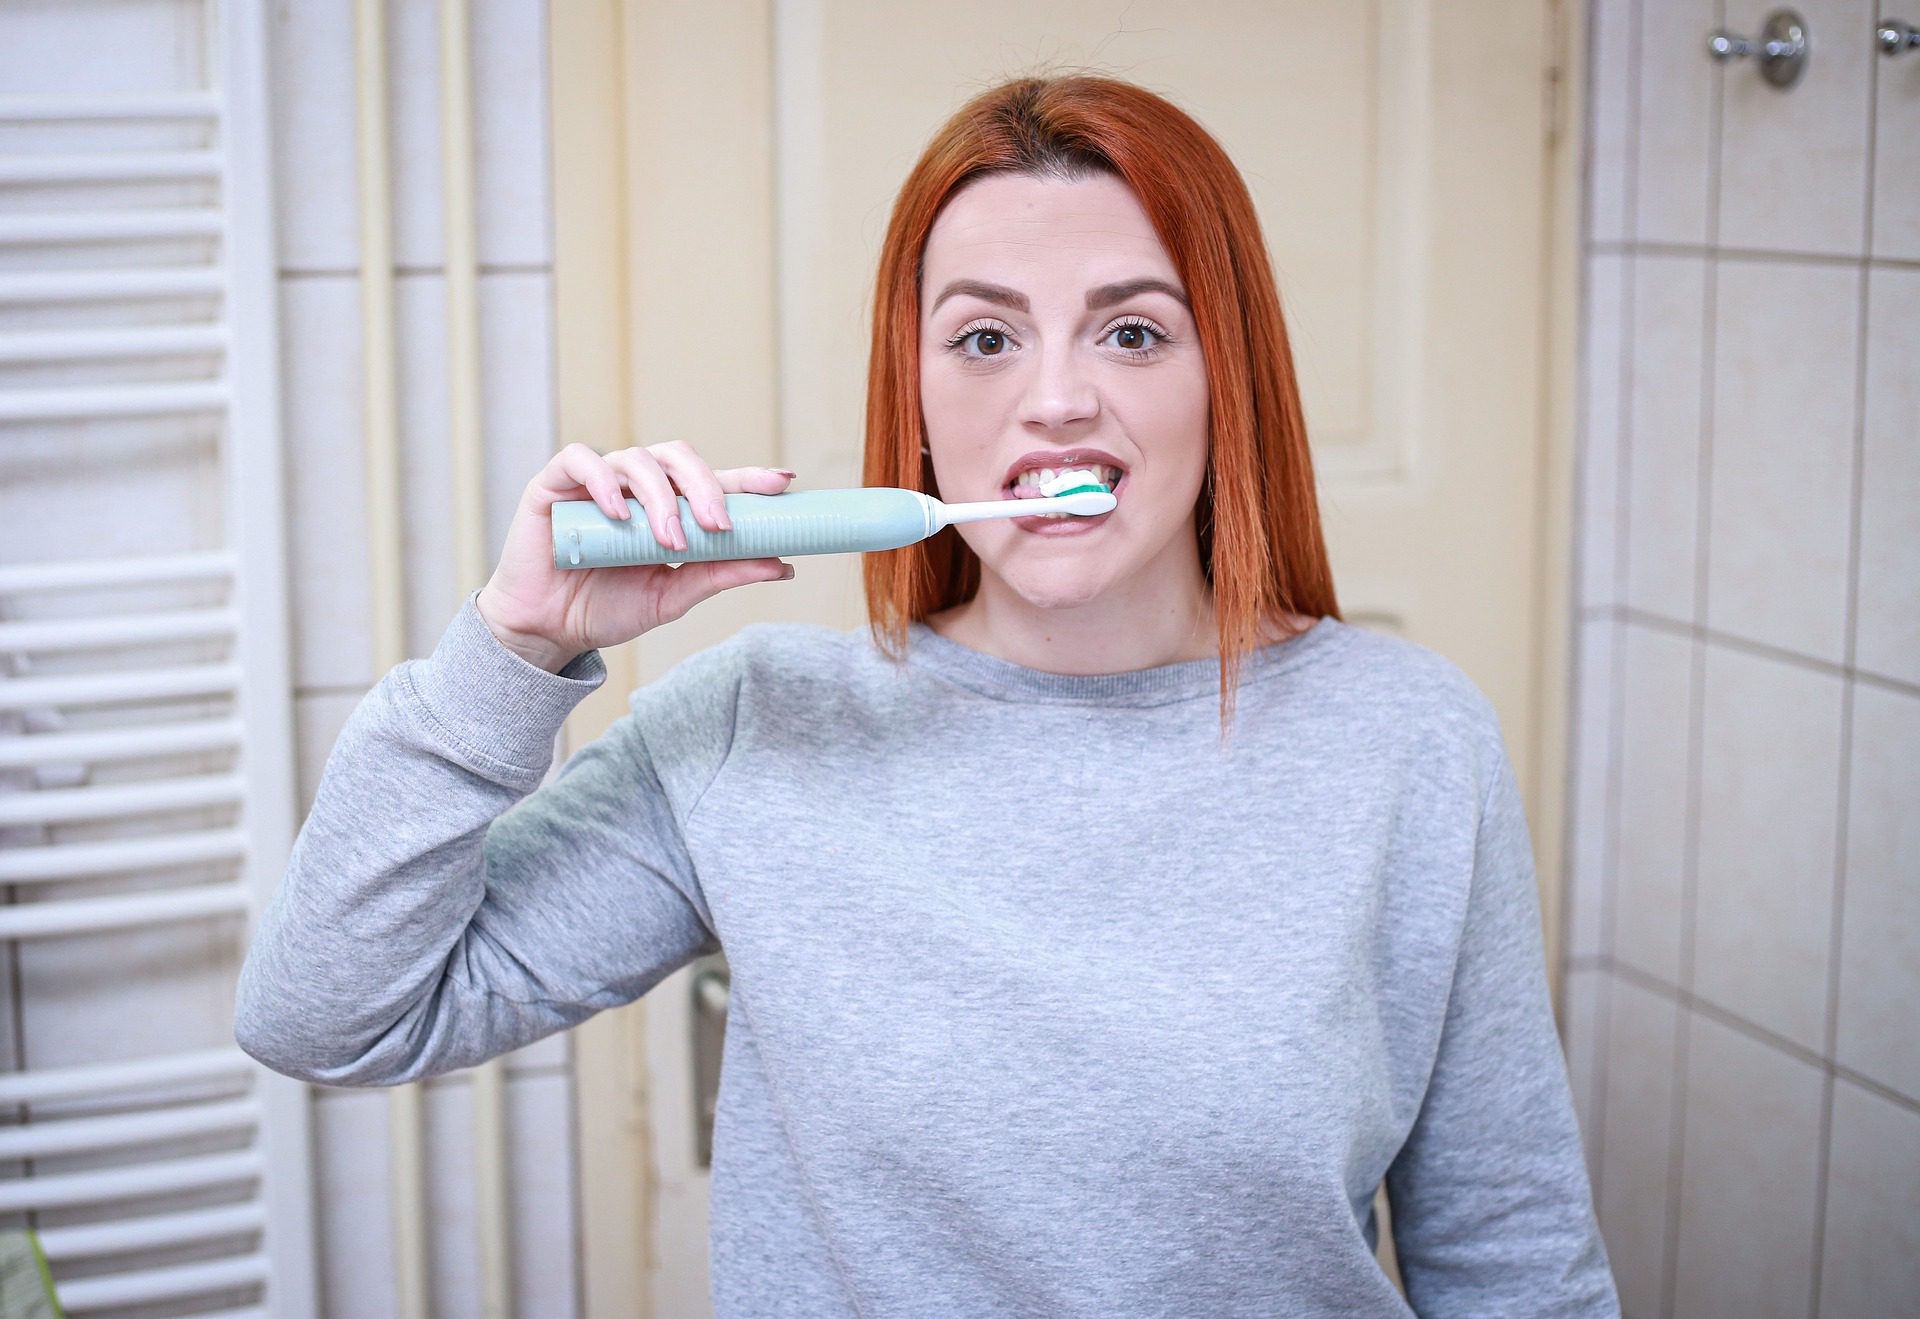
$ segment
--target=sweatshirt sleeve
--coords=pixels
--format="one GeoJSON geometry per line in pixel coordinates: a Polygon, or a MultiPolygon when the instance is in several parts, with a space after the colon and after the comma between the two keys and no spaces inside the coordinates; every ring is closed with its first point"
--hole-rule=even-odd
{"type": "Polygon", "coordinates": [[[1619,1304],[1596,1220],[1567,1073],[1549,1002],[1536,877],[1525,815],[1505,746],[1495,731],[1491,782],[1481,808],[1464,923],[1438,1050],[1420,1113],[1386,1176],[1396,1253],[1409,1302],[1420,1316],[1618,1316],[1619,1304]]]}
{"type": "MultiPolygon", "coordinates": [[[[328,758],[312,809],[296,838],[282,883],[264,910],[239,978],[234,1035],[244,1051],[283,1074],[333,1085],[394,1085],[477,1063],[578,1023],[597,1010],[630,1002],[694,956],[719,947],[675,813],[633,712],[573,755],[544,787],[558,732],[573,707],[607,678],[599,651],[587,651],[555,675],[528,663],[498,642],[479,614],[471,592],[428,659],[401,662],[375,685],[347,721],[328,758]]],[[[710,749],[714,772],[726,747],[710,749]]]]}

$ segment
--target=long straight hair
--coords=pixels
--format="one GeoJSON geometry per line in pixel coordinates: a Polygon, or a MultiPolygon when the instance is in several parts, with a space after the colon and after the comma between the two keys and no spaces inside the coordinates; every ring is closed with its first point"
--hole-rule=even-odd
{"type": "MultiPolygon", "coordinates": [[[[909,174],[894,205],[878,265],[868,384],[864,483],[932,492],[934,481],[919,393],[920,269],[927,236],[946,201],[969,182],[988,174],[1017,174],[1071,181],[1102,174],[1117,176],[1135,192],[1189,293],[1210,393],[1208,461],[1196,507],[1199,553],[1218,619],[1221,738],[1228,733],[1241,658],[1259,642],[1262,621],[1284,612],[1340,618],[1322,531],[1298,384],[1272,269],[1253,204],[1240,174],[1217,141],[1189,115],[1162,97],[1122,80],[1077,75],[1015,79],[975,96],[943,125],[909,174]]],[[[863,572],[871,632],[878,647],[895,660],[904,657],[909,624],[974,596],[982,565],[951,526],[915,545],[864,555],[863,572]]]]}

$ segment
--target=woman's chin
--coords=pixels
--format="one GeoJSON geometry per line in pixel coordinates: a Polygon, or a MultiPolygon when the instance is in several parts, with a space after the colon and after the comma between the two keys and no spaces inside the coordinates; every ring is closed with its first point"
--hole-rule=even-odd
{"type": "Polygon", "coordinates": [[[1046,610],[1079,608],[1094,603],[1106,592],[1110,585],[1104,572],[1097,577],[1079,572],[1055,571],[1035,572],[1029,576],[1018,576],[1006,582],[1012,593],[1030,607],[1046,610]]]}

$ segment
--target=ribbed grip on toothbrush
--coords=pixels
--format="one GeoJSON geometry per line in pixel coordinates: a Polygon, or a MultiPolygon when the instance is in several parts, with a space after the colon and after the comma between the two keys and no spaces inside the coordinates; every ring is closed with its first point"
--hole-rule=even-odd
{"type": "Polygon", "coordinates": [[[900,547],[922,540],[932,532],[928,506],[917,492],[895,487],[863,487],[763,495],[738,492],[724,496],[732,531],[711,532],[697,524],[685,496],[677,497],[679,518],[688,546],[683,550],[660,544],[637,499],[626,500],[633,517],[623,522],[609,517],[592,500],[560,501],[551,508],[555,567],[566,569],[875,551],[900,547]]]}

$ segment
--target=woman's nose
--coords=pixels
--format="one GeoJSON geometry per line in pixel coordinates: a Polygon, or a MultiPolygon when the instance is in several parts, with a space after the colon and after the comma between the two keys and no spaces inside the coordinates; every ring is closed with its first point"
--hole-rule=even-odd
{"type": "Polygon", "coordinates": [[[1071,346],[1038,350],[1024,399],[1023,421],[1052,431],[1097,416],[1099,409],[1098,395],[1085,363],[1071,346]]]}

